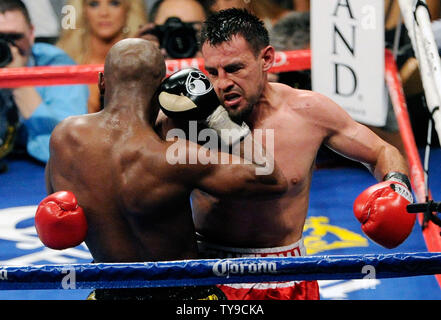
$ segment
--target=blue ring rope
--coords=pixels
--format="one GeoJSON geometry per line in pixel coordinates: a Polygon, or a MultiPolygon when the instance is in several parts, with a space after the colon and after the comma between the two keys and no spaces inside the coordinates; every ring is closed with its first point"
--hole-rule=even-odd
{"type": "Polygon", "coordinates": [[[125,288],[156,287],[193,286],[234,283],[306,280],[331,280],[377,278],[389,278],[441,274],[441,253],[433,253],[423,252],[415,253],[374,254],[358,255],[335,255],[269,258],[244,258],[176,261],[135,263],[109,263],[87,264],[48,265],[40,266],[0,266],[0,290],[82,289],[125,288]]]}

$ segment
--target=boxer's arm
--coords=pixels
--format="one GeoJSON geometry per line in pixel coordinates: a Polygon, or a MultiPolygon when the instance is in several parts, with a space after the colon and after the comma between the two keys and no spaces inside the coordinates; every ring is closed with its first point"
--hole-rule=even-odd
{"type": "Polygon", "coordinates": [[[45,177],[46,191],[48,195],[53,193],[55,192],[51,183],[50,164],[50,160],[49,160],[46,165],[45,168],[45,177]]]}
{"type": "MultiPolygon", "coordinates": [[[[233,147],[228,148],[225,152],[229,151],[230,154],[233,154],[236,162],[244,163],[245,161],[253,163],[259,175],[268,175],[272,174],[274,170],[280,171],[277,167],[272,154],[266,151],[264,146],[253,138],[253,134],[250,133],[243,137],[244,138],[233,147]]],[[[155,130],[162,140],[167,140],[168,138],[167,134],[174,129],[178,129],[185,133],[187,138],[189,136],[188,129],[188,121],[184,120],[174,119],[168,117],[160,110],[155,126],[155,130]]],[[[200,123],[198,129],[208,130],[207,128],[200,123]]],[[[197,133],[198,137],[200,133],[199,130],[197,133]]],[[[219,153],[216,157],[220,157],[219,153]]]]}
{"type": "Polygon", "coordinates": [[[320,122],[328,133],[325,142],[328,147],[340,154],[353,160],[361,162],[368,168],[378,181],[382,181],[386,174],[393,171],[400,172],[406,175],[408,174],[408,167],[405,159],[398,150],[398,149],[384,141],[367,127],[353,120],[347,112],[330,99],[319,95],[318,98],[320,105],[316,113],[319,114],[320,122]]]}
{"type": "Polygon", "coordinates": [[[208,171],[207,169],[195,187],[199,189],[219,198],[225,197],[232,198],[250,198],[259,197],[259,199],[265,199],[285,193],[288,185],[285,177],[280,170],[276,166],[272,174],[268,175],[256,175],[256,166],[252,164],[221,164],[212,166],[208,171]]]}
{"type": "Polygon", "coordinates": [[[57,161],[53,159],[58,156],[58,153],[67,148],[64,142],[63,135],[66,130],[62,128],[70,121],[67,119],[58,124],[54,129],[49,140],[49,150],[50,156],[46,164],[45,169],[45,181],[46,191],[48,195],[49,195],[55,192],[55,188],[52,184],[52,171],[51,167],[54,166],[56,167],[57,161]]]}
{"type": "Polygon", "coordinates": [[[203,159],[194,155],[202,155],[209,150],[197,144],[184,140],[178,141],[185,147],[186,153],[182,153],[182,162],[186,165],[178,165],[179,176],[183,183],[193,189],[199,189],[219,198],[226,197],[230,198],[257,197],[280,195],[286,191],[288,186],[286,178],[278,167],[274,164],[274,170],[265,172],[265,174],[258,174],[262,166],[249,162],[245,163],[244,159],[228,153],[220,153],[215,150],[210,150],[214,153],[208,162],[203,159]],[[188,160],[191,156],[197,163],[190,164],[188,160]]]}
{"type": "Polygon", "coordinates": [[[367,167],[378,181],[382,181],[386,174],[393,171],[400,172],[407,175],[408,169],[406,161],[397,148],[387,143],[365,126],[355,122],[351,121],[347,128],[334,134],[329,140],[329,147],[351,159],[361,162],[367,167]]]}
{"type": "Polygon", "coordinates": [[[326,114],[332,120],[323,122],[328,133],[327,145],[331,148],[345,156],[363,163],[368,167],[378,181],[386,180],[370,187],[360,194],[354,201],[354,214],[362,225],[362,230],[370,239],[387,248],[394,248],[403,242],[412,231],[415,221],[415,215],[407,213],[406,206],[413,201],[409,180],[407,176],[408,172],[406,161],[397,149],[384,141],[366,127],[356,122],[342,109],[328,99],[322,98],[327,111],[333,114],[326,114]]]}

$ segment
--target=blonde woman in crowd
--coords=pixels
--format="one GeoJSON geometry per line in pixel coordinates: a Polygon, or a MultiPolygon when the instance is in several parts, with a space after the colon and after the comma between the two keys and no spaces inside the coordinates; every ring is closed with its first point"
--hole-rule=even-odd
{"type": "MultiPolygon", "coordinates": [[[[125,38],[133,37],[137,32],[140,26],[144,25],[147,21],[146,17],[147,13],[143,0],[71,0],[66,4],[71,5],[75,8],[76,18],[76,29],[63,29],[60,36],[57,46],[61,48],[67,53],[79,64],[104,64],[105,58],[108,51],[115,43],[125,38]]],[[[88,111],[91,113],[99,111],[101,107],[99,90],[97,85],[89,85],[90,94],[88,105],[88,111]]]]}

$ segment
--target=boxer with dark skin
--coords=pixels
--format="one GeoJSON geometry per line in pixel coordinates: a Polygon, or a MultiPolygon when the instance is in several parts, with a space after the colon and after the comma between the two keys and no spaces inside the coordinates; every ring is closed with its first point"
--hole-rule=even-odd
{"type": "MultiPolygon", "coordinates": [[[[275,51],[269,44],[268,34],[261,21],[244,10],[230,9],[211,15],[203,25],[201,42],[205,68],[218,96],[233,120],[239,123],[245,122],[251,129],[274,130],[274,157],[289,182],[288,191],[276,199],[258,202],[246,199],[221,199],[202,190],[197,190],[192,194],[193,214],[196,228],[200,236],[200,248],[211,258],[272,255],[279,256],[302,255],[306,253],[302,239],[303,230],[308,211],[311,182],[317,152],[323,144],[347,157],[365,164],[378,181],[386,180],[359,198],[354,207],[354,212],[363,225],[363,229],[369,237],[386,247],[393,247],[404,241],[412,229],[415,217],[406,213],[406,205],[411,201],[410,184],[407,178],[408,170],[406,162],[398,150],[381,139],[366,127],[356,122],[338,105],[326,97],[315,92],[295,89],[282,84],[268,82],[268,73],[274,61],[275,51]],[[395,191],[398,184],[405,191],[399,194],[395,191]],[[391,186],[390,177],[399,182],[391,186]]],[[[317,283],[300,282],[287,285],[240,284],[232,286],[227,285],[221,287],[231,299],[319,299],[317,283]]]]}
{"type": "MultiPolygon", "coordinates": [[[[280,194],[286,190],[287,183],[277,168],[268,176],[255,176],[256,165],[251,163],[231,164],[169,164],[166,157],[167,150],[173,142],[161,140],[153,128],[159,109],[156,91],[165,75],[165,62],[158,48],[151,42],[140,39],[126,39],[116,44],[107,55],[104,72],[100,85],[104,92],[104,109],[98,113],[68,118],[54,129],[50,144],[51,156],[46,168],[47,190],[49,194],[63,190],[72,191],[84,211],[88,226],[86,242],[95,262],[129,262],[192,259],[198,256],[189,198],[192,190],[196,188],[215,194],[220,197],[229,196],[251,197],[266,194],[280,194]]],[[[200,146],[184,140],[188,153],[200,146]]]]}

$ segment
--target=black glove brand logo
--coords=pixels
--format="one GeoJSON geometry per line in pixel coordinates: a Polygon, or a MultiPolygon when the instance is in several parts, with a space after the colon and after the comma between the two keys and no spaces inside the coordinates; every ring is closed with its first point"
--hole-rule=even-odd
{"type": "Polygon", "coordinates": [[[199,96],[207,94],[207,93],[213,89],[213,86],[206,76],[206,75],[201,72],[197,71],[193,71],[189,73],[189,74],[186,81],[186,89],[189,94],[199,96]]]}

